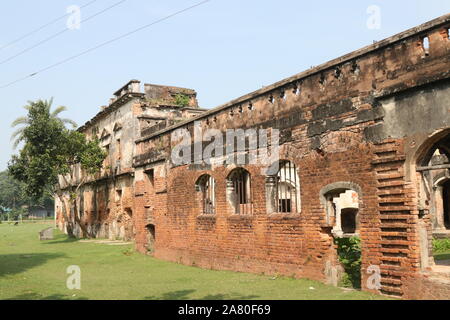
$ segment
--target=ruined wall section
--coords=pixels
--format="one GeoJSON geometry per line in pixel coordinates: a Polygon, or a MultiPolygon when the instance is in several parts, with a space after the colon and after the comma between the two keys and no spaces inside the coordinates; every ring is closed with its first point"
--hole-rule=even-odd
{"type": "MultiPolygon", "coordinates": [[[[415,191],[405,174],[409,169],[405,163],[409,147],[405,145],[405,138],[417,131],[398,113],[395,119],[408,130],[398,135],[387,134],[392,118],[386,115],[385,99],[407,92],[420,90],[424,86],[439,87],[449,76],[450,63],[449,15],[441,18],[255,92],[210,111],[197,118],[203,129],[212,128],[224,131],[231,128],[280,128],[282,148],[280,158],[292,161],[297,166],[301,185],[301,213],[292,215],[282,214],[267,214],[265,194],[266,177],[261,175],[259,166],[245,166],[251,175],[252,185],[253,213],[246,216],[232,215],[226,199],[226,178],[233,168],[224,166],[195,170],[189,166],[176,167],[170,161],[171,150],[179,141],[171,141],[171,133],[177,128],[186,128],[193,134],[194,121],[186,122],[137,140],[137,155],[134,162],[137,172],[157,164],[166,175],[159,175],[160,183],[167,185],[166,192],[147,198],[148,206],[161,207],[154,217],[156,232],[155,257],[209,268],[291,275],[329,281],[336,267],[336,253],[324,206],[320,200],[320,192],[326,186],[341,182],[350,182],[360,187],[360,228],[363,258],[362,266],[363,288],[367,290],[367,268],[371,265],[380,266],[382,271],[382,293],[403,296],[411,287],[402,288],[402,283],[421,270],[416,210],[415,191]],[[195,182],[205,172],[216,179],[217,208],[215,216],[205,216],[201,214],[195,193],[195,182]],[[429,37],[430,47],[424,47],[425,37],[429,37]]],[[[135,194],[137,216],[142,217],[149,216],[140,198],[144,199],[139,192],[135,194]]],[[[139,228],[136,241],[139,250],[146,246],[145,228],[139,228]]],[[[136,175],[134,184],[143,190],[147,188],[143,175],[136,175]]],[[[433,131],[435,126],[450,126],[448,120],[427,126],[427,131],[433,131]]],[[[422,104],[431,114],[436,106],[422,104]]]]}
{"type": "MultiPolygon", "coordinates": [[[[132,80],[115,93],[108,106],[102,107],[101,111],[92,119],[79,129],[89,139],[98,138],[102,147],[107,154],[101,173],[95,177],[89,177],[86,182],[80,189],[77,203],[81,219],[90,233],[99,238],[134,240],[136,236],[135,227],[139,225],[134,214],[134,177],[133,159],[136,152],[135,140],[148,130],[157,130],[190,118],[203,112],[198,106],[195,90],[174,87],[145,84],[144,94],[140,92],[140,81],[132,80]],[[180,101],[188,103],[184,106],[179,105],[180,101]]],[[[61,213],[62,204],[57,201],[56,207],[58,213],[57,222],[61,229],[65,229],[64,220],[61,213]]],[[[83,180],[83,174],[78,166],[74,166],[77,178],[76,184],[83,180]]],[[[81,236],[81,231],[78,227],[74,234],[81,236]]],[[[69,197],[68,190],[65,198],[69,197]]],[[[65,204],[69,213],[70,208],[65,204]]]]}
{"type": "MultiPolygon", "coordinates": [[[[100,238],[121,239],[130,240],[134,238],[133,207],[133,179],[132,174],[134,170],[132,165],[135,152],[135,145],[133,141],[139,136],[138,121],[136,117],[140,104],[140,99],[130,98],[119,105],[120,101],[105,108],[96,119],[92,120],[80,130],[86,135],[88,139],[99,138],[101,147],[108,153],[101,173],[95,177],[89,177],[80,189],[77,203],[81,220],[86,226],[90,233],[100,238]]],[[[77,184],[83,180],[83,174],[77,165],[78,178],[77,184]]],[[[81,231],[78,227],[74,234],[81,236],[81,231]]],[[[62,219],[59,220],[60,227],[64,228],[62,219]]]]}

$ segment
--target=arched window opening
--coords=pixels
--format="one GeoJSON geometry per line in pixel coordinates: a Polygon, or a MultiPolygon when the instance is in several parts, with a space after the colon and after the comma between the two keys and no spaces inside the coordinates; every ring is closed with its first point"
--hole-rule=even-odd
{"type": "Polygon", "coordinates": [[[267,209],[271,212],[284,213],[296,213],[300,211],[299,180],[295,164],[289,161],[281,161],[277,175],[273,178],[274,188],[273,192],[271,192],[270,187],[272,179],[268,178],[268,196],[272,198],[271,193],[274,193],[275,201],[274,210],[267,209]]]}
{"type": "Polygon", "coordinates": [[[251,187],[251,183],[250,174],[246,170],[242,168],[234,169],[229,176],[227,185],[228,191],[228,199],[232,207],[235,214],[251,214],[252,210],[251,187]]]}
{"type": "Polygon", "coordinates": [[[215,180],[209,175],[204,175],[199,178],[196,186],[197,190],[200,194],[201,210],[202,214],[215,214],[215,210],[216,206],[215,201],[215,180]]]}

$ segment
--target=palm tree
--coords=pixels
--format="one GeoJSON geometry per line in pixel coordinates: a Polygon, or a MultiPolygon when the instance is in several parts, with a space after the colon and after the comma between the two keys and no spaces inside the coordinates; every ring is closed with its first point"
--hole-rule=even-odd
{"type": "MultiPolygon", "coordinates": [[[[70,125],[74,130],[78,125],[72,120],[64,118],[59,118],[59,114],[67,110],[66,106],[61,106],[57,107],[54,111],[51,111],[51,107],[53,102],[53,98],[49,100],[39,100],[35,102],[29,101],[27,105],[23,107],[29,112],[32,106],[40,105],[48,117],[60,121],[64,125],[70,125]]],[[[12,133],[11,140],[15,140],[14,141],[13,145],[15,150],[19,144],[24,140],[24,134],[25,130],[30,123],[30,118],[27,116],[23,116],[18,118],[12,123],[11,127],[16,127],[20,125],[24,125],[12,133]]]]}

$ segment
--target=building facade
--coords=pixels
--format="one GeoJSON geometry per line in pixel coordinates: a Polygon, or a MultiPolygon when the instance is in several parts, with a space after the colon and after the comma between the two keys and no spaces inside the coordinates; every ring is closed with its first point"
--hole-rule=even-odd
{"type": "MultiPolygon", "coordinates": [[[[177,123],[195,116],[204,111],[199,109],[196,97],[196,92],[190,89],[145,84],[142,93],[140,82],[136,80],[132,80],[115,93],[108,106],[103,106],[97,116],[78,129],[90,139],[96,136],[100,141],[101,146],[107,153],[101,173],[94,178],[89,178],[79,189],[77,202],[78,214],[91,236],[102,238],[132,240],[136,237],[136,229],[133,221],[134,207],[134,172],[133,161],[136,151],[135,140],[140,137],[142,132],[150,133],[177,123]]],[[[71,189],[61,181],[67,190],[66,203],[62,204],[60,199],[54,200],[57,213],[57,225],[64,231],[66,227],[61,207],[65,205],[70,218],[73,219],[74,212],[70,210],[69,201],[71,189]]],[[[77,186],[83,178],[83,174],[79,168],[74,168],[76,172],[76,179],[72,183],[77,186]]],[[[76,236],[84,236],[81,228],[74,223],[76,236]]]]}
{"type": "MultiPolygon", "coordinates": [[[[188,90],[189,107],[161,107],[158,94],[172,90],[149,86],[144,94],[125,89],[125,93],[115,94],[118,99],[80,130],[100,137],[111,154],[106,180],[97,180],[87,184],[83,194],[85,221],[101,237],[117,237],[134,240],[139,251],[162,259],[205,268],[304,277],[336,285],[342,271],[337,255],[336,238],[359,235],[362,246],[362,290],[410,299],[450,298],[450,267],[434,262],[432,240],[435,236],[446,237],[450,226],[450,42],[449,38],[450,14],[324,64],[207,111],[198,109],[194,93],[188,90]],[[248,157],[262,148],[247,141],[244,148],[234,153],[220,152],[220,146],[207,158],[197,159],[196,149],[204,150],[213,139],[203,136],[199,144],[195,137],[212,131],[217,139],[229,129],[266,130],[269,139],[279,133],[279,156],[276,160],[276,170],[263,171],[264,165],[247,161],[243,164],[227,163],[221,156],[248,157]],[[174,160],[174,152],[181,144],[191,151],[183,163],[174,160]],[[185,142],[179,132],[189,133],[192,140],[185,142]],[[117,122],[122,136],[115,134],[117,122]]],[[[182,100],[179,96],[168,94],[173,100],[182,100]]]]}

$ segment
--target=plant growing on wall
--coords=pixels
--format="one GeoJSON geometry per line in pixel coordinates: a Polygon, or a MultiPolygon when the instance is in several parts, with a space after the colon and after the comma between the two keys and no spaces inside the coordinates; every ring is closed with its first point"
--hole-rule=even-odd
{"type": "Polygon", "coordinates": [[[433,239],[433,252],[436,253],[440,253],[448,251],[450,251],[450,239],[433,239]]]}
{"type": "Polygon", "coordinates": [[[188,96],[184,94],[176,94],[174,98],[175,100],[175,104],[180,106],[185,107],[189,106],[190,100],[189,96],[188,96]]]}
{"type": "Polygon", "coordinates": [[[66,128],[65,121],[53,116],[51,110],[51,101],[39,100],[31,103],[25,108],[28,112],[26,125],[21,132],[20,137],[24,145],[18,155],[14,155],[8,165],[9,173],[16,179],[24,183],[26,194],[35,199],[40,199],[47,190],[51,190],[54,195],[59,198],[62,204],[62,213],[67,224],[67,231],[70,236],[74,236],[74,225],[77,224],[83,232],[84,236],[90,237],[89,232],[81,222],[77,206],[77,195],[80,188],[89,177],[100,172],[106,154],[101,148],[97,139],[88,142],[84,134],[74,130],[66,128]],[[77,179],[77,173],[75,169],[78,165],[83,173],[81,178],[77,179]],[[70,209],[73,214],[69,217],[66,203],[70,209]]]}
{"type": "Polygon", "coordinates": [[[334,240],[337,245],[339,260],[343,266],[345,271],[345,275],[342,281],[341,285],[346,287],[361,288],[361,243],[359,237],[353,237],[349,238],[338,238],[334,240]]]}

